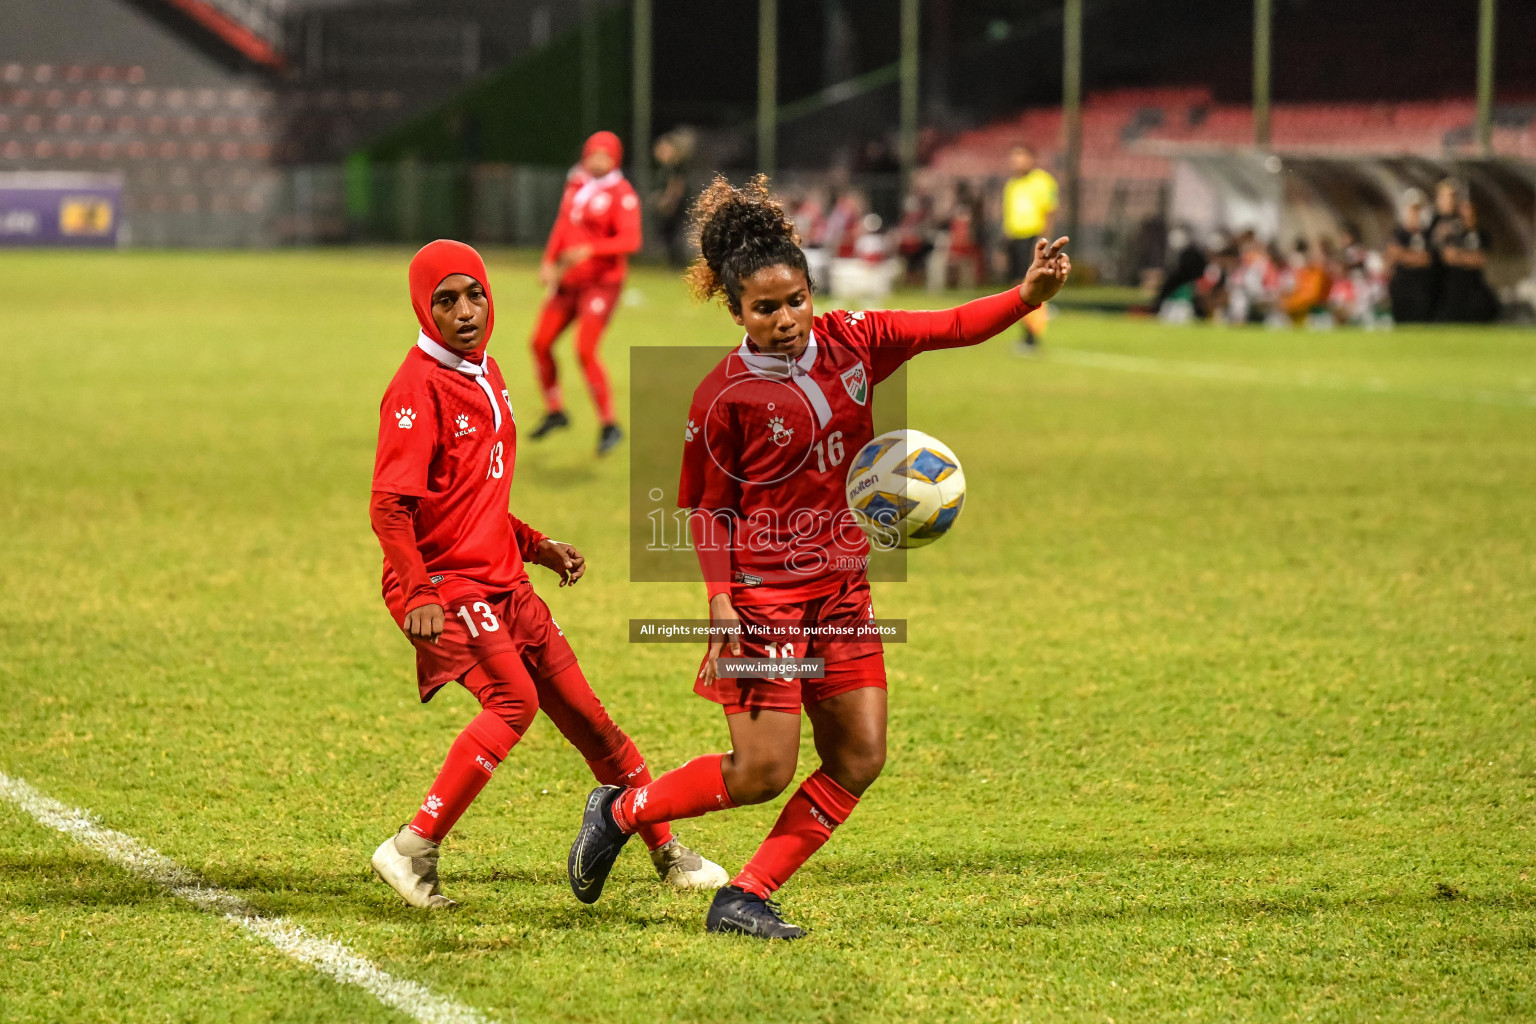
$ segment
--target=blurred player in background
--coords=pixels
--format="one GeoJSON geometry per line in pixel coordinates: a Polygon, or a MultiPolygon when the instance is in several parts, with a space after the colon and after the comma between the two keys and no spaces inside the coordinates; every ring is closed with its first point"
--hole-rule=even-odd
{"type": "Polygon", "coordinates": [[[548,295],[530,341],[543,395],[545,417],[530,436],[537,441],[558,428],[569,426],[551,347],[562,332],[575,320],[578,358],[601,423],[597,452],[606,455],[624,436],[616,421],[608,374],[599,354],[602,336],[624,288],[628,256],[642,245],[640,201],[621,171],[622,145],[614,132],[599,131],[586,140],[580,162],[571,170],[539,271],[539,280],[548,295]]]}
{"type": "MultiPolygon", "coordinates": [[[[484,265],[474,248],[442,239],[423,247],[411,262],[408,283],[421,333],[384,394],[372,487],[371,523],[384,551],[383,596],[391,615],[415,647],[420,699],[427,702],[444,684],[458,680],[484,708],[460,733],[413,820],[380,845],[371,860],[375,872],[412,906],[435,909],[454,905],[439,889],[438,846],[532,722],[540,707],[581,753],[599,782],[643,783],[650,775],[634,744],[613,722],[589,686],[563,633],[531,586],[524,564],[542,565],[573,586],[585,572],[584,558],[573,546],[548,538],[507,511],[516,454],[517,428],[500,368],[485,352],[494,324],[494,308],[484,265]]],[[[721,885],[725,871],[677,842],[664,822],[645,833],[654,864],[665,882],[683,888],[721,885]]]]}
{"type": "Polygon", "coordinates": [[[711,644],[696,677],[695,692],[725,707],[733,750],[697,758],[649,783],[593,790],[567,864],[572,888],[582,902],[596,902],[614,859],[631,833],[655,822],[775,799],[793,779],[799,754],[801,707],[810,718],[820,765],[788,801],[768,837],[731,884],[720,889],[707,916],[706,929],[776,939],[800,938],[803,930],[782,920],[770,898],[849,816],[884,767],[886,743],[886,673],[879,639],[813,637],[808,641],[765,641],[764,627],[787,625],[847,628],[874,618],[867,575],[868,541],[847,514],[844,462],[873,438],[872,389],[907,360],[923,352],[978,344],[1008,328],[1059,290],[1071,270],[1064,239],[1038,241],[1022,285],[950,310],[839,312],[814,317],[806,259],[781,205],[761,177],[739,190],[719,177],[694,204],[702,254],[689,274],[697,297],[720,297],[746,336],[696,390],[686,428],[678,505],[691,509],[690,528],[709,595],[710,619],[741,639],[711,644]],[[727,678],[718,673],[723,645],[754,658],[822,658],[823,678],[727,678]]]}
{"type": "MultiPolygon", "coordinates": [[[[1049,241],[1059,200],[1057,183],[1053,176],[1038,166],[1035,152],[1031,146],[1022,143],[1013,147],[1009,155],[1011,176],[1004,185],[1002,208],[1003,231],[1007,249],[1009,280],[1022,280],[1035,258],[1036,244],[1041,238],[1049,241]]],[[[1044,332],[1047,315],[1043,307],[1023,319],[1022,349],[1032,352],[1038,348],[1039,338],[1044,332]]]]}

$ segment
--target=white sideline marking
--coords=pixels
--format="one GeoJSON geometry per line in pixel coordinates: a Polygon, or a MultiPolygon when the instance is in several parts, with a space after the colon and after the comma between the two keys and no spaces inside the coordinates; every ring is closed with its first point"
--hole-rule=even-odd
{"type": "Polygon", "coordinates": [[[354,985],[374,995],[380,1002],[424,1024],[491,1024],[489,1018],[472,1008],[437,994],[415,981],[394,977],[336,940],[319,938],[283,918],[262,916],[225,890],[212,886],[195,874],[124,833],[103,827],[89,812],[63,804],[44,795],[25,782],[0,772],[0,796],[18,806],[41,824],[57,830],[94,849],[118,865],[162,887],[205,911],[221,915],[290,956],[343,984],[354,985]]]}
{"type": "Polygon", "coordinates": [[[1256,367],[1135,356],[1086,350],[1051,348],[1047,354],[1051,360],[1096,368],[1262,384],[1270,384],[1417,397],[1519,408],[1536,408],[1536,394],[1484,389],[1474,390],[1397,388],[1380,378],[1361,380],[1311,373],[1280,373],[1256,367]]]}

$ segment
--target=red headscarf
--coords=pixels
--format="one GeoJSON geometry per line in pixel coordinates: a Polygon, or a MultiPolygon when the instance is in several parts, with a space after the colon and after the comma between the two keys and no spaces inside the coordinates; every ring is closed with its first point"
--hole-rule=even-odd
{"type": "Polygon", "coordinates": [[[480,363],[494,326],[494,304],[483,260],[475,249],[464,243],[452,240],[438,239],[421,248],[411,261],[408,276],[412,305],[423,333],[438,344],[445,344],[432,315],[432,297],[438,285],[447,277],[454,274],[464,274],[479,282],[484,290],[488,307],[486,328],[475,351],[460,353],[473,362],[480,363]]]}
{"type": "Polygon", "coordinates": [[[581,155],[583,160],[594,152],[602,151],[608,153],[616,166],[622,164],[623,147],[621,141],[615,133],[605,130],[596,132],[589,137],[584,144],[581,155]]]}

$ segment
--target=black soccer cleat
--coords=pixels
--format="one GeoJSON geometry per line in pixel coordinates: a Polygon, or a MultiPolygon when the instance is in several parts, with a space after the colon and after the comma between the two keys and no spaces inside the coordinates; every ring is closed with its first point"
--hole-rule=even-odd
{"type": "Polygon", "coordinates": [[[601,456],[605,455],[618,445],[623,439],[624,435],[622,430],[615,424],[609,424],[603,425],[597,447],[597,455],[601,456]]]}
{"type": "Polygon", "coordinates": [[[612,803],[624,790],[619,786],[600,786],[589,793],[578,834],[570,849],[568,860],[568,877],[574,896],[583,903],[594,904],[600,897],[604,886],[618,855],[629,838],[615,823],[611,810],[612,803]]]}
{"type": "Polygon", "coordinates": [[[806,933],[799,927],[783,921],[774,903],[733,885],[727,885],[717,891],[706,920],[706,931],[715,933],[742,934],[767,939],[793,940],[803,938],[806,933]]]}
{"type": "Polygon", "coordinates": [[[570,423],[569,419],[562,409],[547,413],[539,425],[530,435],[531,440],[539,440],[557,429],[569,427],[570,423]]]}

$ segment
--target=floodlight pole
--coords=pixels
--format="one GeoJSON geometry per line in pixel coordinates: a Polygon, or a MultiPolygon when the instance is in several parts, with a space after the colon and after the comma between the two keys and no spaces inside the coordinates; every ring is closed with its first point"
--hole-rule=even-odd
{"type": "Polygon", "coordinates": [[[583,132],[588,133],[596,131],[602,126],[598,123],[600,116],[599,93],[601,87],[600,48],[600,26],[597,0],[581,0],[581,32],[580,36],[581,64],[581,105],[583,132]]]}
{"type": "Polygon", "coordinates": [[[1480,6],[1478,52],[1477,113],[1477,130],[1480,149],[1484,157],[1492,156],[1492,117],[1494,74],[1495,0],[1481,0],[1480,6]]]}
{"type": "Polygon", "coordinates": [[[1271,140],[1270,111],[1272,0],[1254,0],[1252,113],[1255,147],[1262,150],[1270,148],[1271,140]]]}
{"type": "Polygon", "coordinates": [[[759,44],[757,142],[757,163],[760,172],[771,176],[775,172],[777,121],[777,0],[759,0],[759,44]]]}
{"type": "Polygon", "coordinates": [[[901,171],[901,188],[904,196],[910,190],[917,162],[917,135],[918,131],[920,0],[901,0],[900,107],[899,155],[901,171]]]}
{"type": "Polygon", "coordinates": [[[1065,149],[1064,171],[1065,181],[1065,234],[1076,238],[1080,212],[1080,179],[1082,140],[1081,117],[1082,45],[1082,0],[1064,0],[1063,125],[1065,149]]]}
{"type": "Polygon", "coordinates": [[[633,0],[632,19],[632,124],[630,146],[632,178],[642,201],[642,209],[649,198],[652,188],[652,31],[652,0],[633,0]]]}

